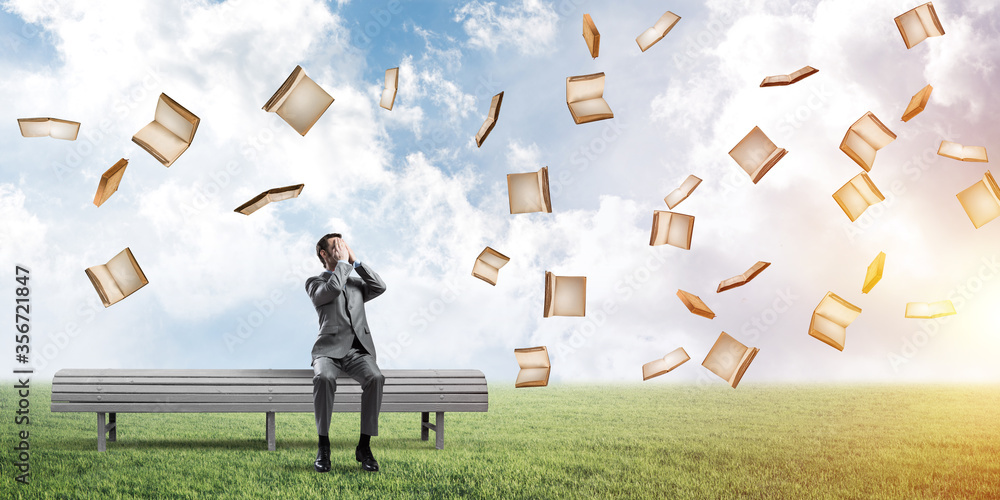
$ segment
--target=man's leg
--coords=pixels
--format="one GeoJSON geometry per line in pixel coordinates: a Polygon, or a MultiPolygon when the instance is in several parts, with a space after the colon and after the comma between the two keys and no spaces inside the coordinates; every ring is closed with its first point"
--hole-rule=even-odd
{"type": "Polygon", "coordinates": [[[371,436],[378,436],[378,419],[382,400],[384,377],[371,355],[366,352],[351,349],[348,355],[340,360],[340,369],[349,376],[360,383],[363,391],[361,405],[361,437],[356,453],[356,458],[361,462],[365,470],[373,471],[378,470],[378,465],[371,453],[368,440],[371,436]]]}
{"type": "Polygon", "coordinates": [[[313,382],[313,388],[314,410],[317,432],[319,436],[319,447],[314,467],[319,472],[326,472],[330,470],[330,447],[328,435],[336,389],[336,380],[339,370],[333,360],[327,357],[318,357],[313,362],[314,373],[313,382]]]}

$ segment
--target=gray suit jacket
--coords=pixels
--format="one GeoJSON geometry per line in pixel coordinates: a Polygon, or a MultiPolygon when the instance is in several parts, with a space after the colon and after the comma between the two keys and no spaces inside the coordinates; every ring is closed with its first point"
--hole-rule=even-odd
{"type": "Polygon", "coordinates": [[[319,316],[319,333],[312,350],[312,360],[324,356],[334,358],[340,358],[346,355],[356,336],[374,358],[376,353],[365,314],[364,303],[382,294],[385,290],[385,284],[377,274],[363,262],[356,268],[344,261],[338,263],[333,272],[327,271],[318,276],[308,278],[305,287],[319,316]],[[361,278],[350,275],[355,269],[361,278]]]}

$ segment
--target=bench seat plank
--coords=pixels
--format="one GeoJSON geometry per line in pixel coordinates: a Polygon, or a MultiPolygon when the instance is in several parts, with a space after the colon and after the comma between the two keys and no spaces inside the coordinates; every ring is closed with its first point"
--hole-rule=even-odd
{"type": "MultiPolygon", "coordinates": [[[[54,401],[59,393],[93,393],[97,394],[116,393],[128,394],[147,393],[161,393],[254,394],[288,394],[305,393],[312,394],[312,385],[280,386],[196,386],[174,385],[155,386],[107,385],[54,385],[52,391],[54,401]]],[[[487,385],[387,385],[383,387],[383,393],[424,393],[428,394],[451,393],[487,393],[487,385]]],[[[341,386],[338,384],[336,394],[361,393],[362,389],[358,384],[341,386]]]]}
{"type": "MultiPolygon", "coordinates": [[[[312,394],[278,394],[274,395],[230,394],[115,394],[68,393],[53,396],[52,401],[72,403],[111,403],[126,402],[149,403],[211,402],[230,403],[250,402],[301,403],[312,403],[312,394]]],[[[448,402],[488,402],[486,393],[477,394],[455,393],[433,394],[383,393],[383,402],[421,402],[430,400],[448,402]]],[[[346,394],[337,391],[334,402],[360,402],[361,392],[346,394]]]]}
{"type": "MultiPolygon", "coordinates": [[[[105,376],[140,377],[217,377],[221,376],[232,377],[313,377],[313,369],[308,369],[59,369],[53,377],[101,377],[105,376]]],[[[480,370],[458,369],[443,369],[425,370],[403,369],[386,369],[381,371],[387,378],[446,377],[471,377],[484,378],[484,374],[480,370]]]]}
{"type": "MultiPolygon", "coordinates": [[[[69,411],[83,412],[148,413],[193,413],[197,412],[212,413],[251,412],[259,413],[274,412],[314,412],[313,402],[303,403],[62,403],[52,402],[52,412],[69,411]]],[[[487,412],[488,403],[441,403],[433,402],[411,403],[388,403],[383,401],[380,412],[487,412]]],[[[360,403],[335,402],[332,409],[336,412],[360,412],[360,403]]]]}
{"type": "MultiPolygon", "coordinates": [[[[57,380],[59,384],[95,385],[99,384],[162,385],[305,385],[313,386],[311,373],[307,378],[276,377],[272,378],[199,377],[184,378],[176,377],[61,377],[57,380]]],[[[386,377],[384,385],[417,385],[426,384],[477,385],[483,383],[483,378],[454,378],[438,377],[412,378],[386,377]]],[[[338,377],[337,382],[338,386],[359,385],[358,382],[348,377],[338,377]]]]}

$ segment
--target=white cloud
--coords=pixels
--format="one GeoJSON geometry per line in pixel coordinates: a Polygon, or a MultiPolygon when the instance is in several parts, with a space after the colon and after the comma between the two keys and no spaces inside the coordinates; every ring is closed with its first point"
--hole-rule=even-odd
{"type": "Polygon", "coordinates": [[[461,23],[465,32],[469,38],[467,42],[470,47],[484,48],[494,52],[502,45],[512,45],[522,54],[536,55],[551,52],[558,16],[551,6],[540,0],[522,0],[517,4],[509,6],[502,5],[498,7],[495,2],[472,1],[456,9],[453,21],[461,23]]]}

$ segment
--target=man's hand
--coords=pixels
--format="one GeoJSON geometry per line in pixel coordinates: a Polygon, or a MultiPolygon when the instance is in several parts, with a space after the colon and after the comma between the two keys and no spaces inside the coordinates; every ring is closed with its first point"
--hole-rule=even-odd
{"type": "MultiPolygon", "coordinates": [[[[354,264],[356,259],[353,251],[349,246],[347,247],[348,251],[348,259],[349,263],[353,265],[354,264]]],[[[347,246],[346,243],[345,241],[345,246],[347,246]]]]}
{"type": "Polygon", "coordinates": [[[333,238],[331,255],[332,263],[335,267],[337,261],[348,259],[350,255],[350,251],[345,242],[340,238],[333,238]]]}

